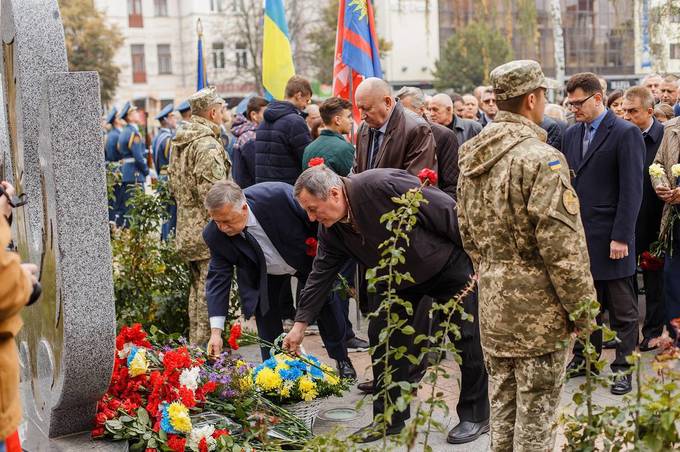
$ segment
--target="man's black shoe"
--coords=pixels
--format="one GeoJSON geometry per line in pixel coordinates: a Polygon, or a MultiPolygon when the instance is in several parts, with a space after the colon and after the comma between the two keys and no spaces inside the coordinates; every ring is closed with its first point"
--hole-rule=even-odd
{"type": "Polygon", "coordinates": [[[611,339],[613,340],[605,341],[604,341],[602,345],[603,349],[616,349],[618,344],[618,343],[616,339],[611,339]]]}
{"type": "Polygon", "coordinates": [[[610,392],[615,395],[623,395],[628,393],[632,391],[631,375],[624,375],[622,376],[616,377],[610,388],[610,392]]]}
{"type": "MultiPolygon", "coordinates": [[[[585,361],[578,360],[572,359],[566,368],[566,374],[567,378],[572,378],[584,376],[586,375],[585,365],[585,361]]],[[[599,371],[595,368],[591,366],[591,373],[597,375],[599,374],[599,371]]]]}
{"type": "MultiPolygon", "coordinates": [[[[358,430],[350,436],[357,443],[366,443],[376,441],[381,439],[384,437],[383,432],[383,425],[372,423],[358,430]]],[[[396,435],[400,433],[406,425],[403,422],[392,426],[388,426],[385,432],[387,436],[396,435]]]]}
{"type": "Polygon", "coordinates": [[[363,352],[368,351],[369,347],[369,343],[367,341],[357,337],[358,336],[354,336],[346,341],[345,344],[348,352],[363,352]]]}
{"type": "Polygon", "coordinates": [[[339,376],[344,379],[349,379],[356,382],[357,375],[355,370],[350,360],[343,361],[337,360],[337,368],[339,376]]]}
{"type": "Polygon", "coordinates": [[[644,338],[642,342],[640,343],[639,348],[640,352],[645,352],[653,350],[657,348],[657,346],[652,346],[651,347],[650,342],[652,338],[644,338]]]}
{"type": "Polygon", "coordinates": [[[462,421],[449,432],[447,436],[447,442],[451,444],[462,444],[471,442],[477,439],[483,434],[489,432],[489,419],[479,422],[462,421]]]}
{"type": "MultiPolygon", "coordinates": [[[[374,380],[371,380],[357,384],[357,388],[361,391],[367,394],[373,394],[375,390],[374,385],[374,380]]],[[[417,394],[417,388],[413,388],[412,390],[412,394],[415,395],[417,394]]]]}

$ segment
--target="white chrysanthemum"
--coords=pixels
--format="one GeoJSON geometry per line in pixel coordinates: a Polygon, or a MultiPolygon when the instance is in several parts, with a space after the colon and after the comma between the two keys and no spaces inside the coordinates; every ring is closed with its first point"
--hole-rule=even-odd
{"type": "Polygon", "coordinates": [[[680,163],[678,164],[676,164],[672,165],[671,170],[672,176],[675,177],[680,177],[680,163]]]}
{"type": "Polygon", "coordinates": [[[128,342],[123,345],[123,349],[119,351],[118,352],[118,357],[121,359],[125,359],[129,356],[131,349],[134,345],[132,343],[128,342]]]}
{"type": "Polygon", "coordinates": [[[190,390],[195,391],[198,387],[198,383],[200,368],[198,367],[193,367],[190,369],[184,369],[180,375],[179,382],[180,386],[183,386],[190,390]]]}
{"type": "Polygon", "coordinates": [[[188,439],[188,445],[191,450],[198,452],[199,450],[199,444],[205,437],[209,452],[216,449],[216,440],[212,436],[215,431],[215,427],[212,425],[208,425],[192,429],[191,433],[188,439]]]}
{"type": "Polygon", "coordinates": [[[650,164],[649,171],[650,176],[657,178],[661,177],[665,175],[665,171],[662,165],[658,164],[659,163],[655,163],[651,165],[650,164]]]}

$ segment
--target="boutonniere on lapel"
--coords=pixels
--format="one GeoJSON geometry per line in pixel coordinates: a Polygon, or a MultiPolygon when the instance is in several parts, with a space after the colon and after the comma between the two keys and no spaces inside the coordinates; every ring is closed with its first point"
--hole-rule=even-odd
{"type": "Polygon", "coordinates": [[[310,237],[305,240],[306,247],[307,245],[306,253],[308,256],[315,257],[317,253],[318,243],[317,239],[313,237],[310,237]]]}

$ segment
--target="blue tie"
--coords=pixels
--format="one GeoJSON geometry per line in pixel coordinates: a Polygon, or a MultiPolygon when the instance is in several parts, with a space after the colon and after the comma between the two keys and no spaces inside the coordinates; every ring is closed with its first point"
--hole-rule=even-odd
{"type": "Polygon", "coordinates": [[[582,156],[585,156],[587,152],[592,139],[592,136],[595,129],[591,124],[589,127],[588,125],[585,134],[584,132],[584,137],[582,147],[582,156]]]}

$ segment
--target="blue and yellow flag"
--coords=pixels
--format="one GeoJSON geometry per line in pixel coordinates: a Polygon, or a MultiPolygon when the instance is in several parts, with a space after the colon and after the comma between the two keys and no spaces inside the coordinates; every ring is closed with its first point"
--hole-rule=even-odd
{"type": "Polygon", "coordinates": [[[202,32],[198,37],[198,52],[197,71],[198,75],[197,78],[197,92],[204,88],[208,86],[208,79],[205,61],[203,53],[203,47],[202,32]]]}
{"type": "Polygon", "coordinates": [[[286,83],[295,73],[291,47],[283,2],[283,0],[266,0],[265,4],[263,45],[262,74],[263,85],[265,89],[265,97],[269,99],[283,99],[286,83]]]}

